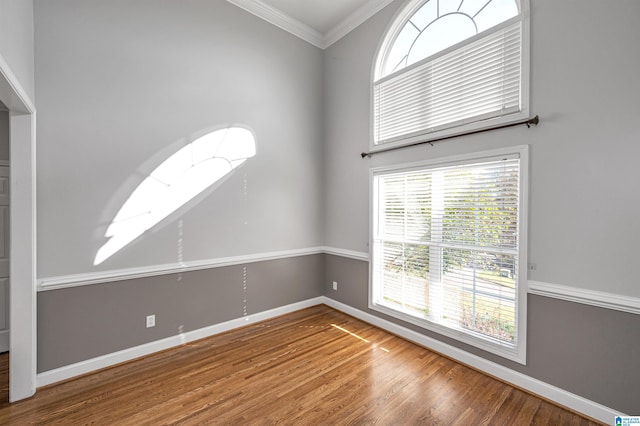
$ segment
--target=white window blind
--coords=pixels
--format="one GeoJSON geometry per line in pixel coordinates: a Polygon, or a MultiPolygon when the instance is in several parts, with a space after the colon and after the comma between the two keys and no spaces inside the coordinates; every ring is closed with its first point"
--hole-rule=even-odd
{"type": "Polygon", "coordinates": [[[493,345],[515,348],[518,342],[518,247],[520,180],[520,158],[497,158],[459,165],[406,171],[373,173],[374,202],[372,286],[372,301],[374,306],[446,328],[472,335],[493,345]]]}
{"type": "Polygon", "coordinates": [[[381,145],[432,133],[466,124],[520,112],[522,101],[521,73],[522,49],[522,21],[516,18],[485,33],[480,38],[439,56],[429,58],[375,81],[373,85],[374,145],[381,145]]]}

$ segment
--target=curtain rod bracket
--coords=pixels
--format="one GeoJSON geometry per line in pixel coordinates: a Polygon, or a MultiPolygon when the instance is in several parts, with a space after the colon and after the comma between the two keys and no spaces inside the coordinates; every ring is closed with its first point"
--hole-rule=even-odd
{"type": "Polygon", "coordinates": [[[399,149],[411,147],[424,144],[428,144],[433,147],[435,142],[462,136],[485,132],[491,130],[495,130],[525,124],[529,128],[533,125],[539,125],[539,116],[537,115],[526,120],[490,128],[473,131],[434,139],[427,141],[418,142],[401,146],[396,146],[376,151],[366,152],[362,152],[361,155],[362,159],[369,158],[374,154],[392,151],[399,149]]]}

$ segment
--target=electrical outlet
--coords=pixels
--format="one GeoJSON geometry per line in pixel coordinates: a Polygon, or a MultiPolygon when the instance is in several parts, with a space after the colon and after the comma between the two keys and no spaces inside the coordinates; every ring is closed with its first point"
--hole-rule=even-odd
{"type": "Polygon", "coordinates": [[[531,271],[535,271],[537,269],[537,265],[534,263],[528,263],[528,270],[531,271]]]}
{"type": "Polygon", "coordinates": [[[335,281],[333,281],[333,290],[337,291],[338,287],[338,283],[335,281]]]}
{"type": "Polygon", "coordinates": [[[154,327],[155,325],[155,315],[148,315],[146,318],[146,327],[149,328],[154,327]]]}

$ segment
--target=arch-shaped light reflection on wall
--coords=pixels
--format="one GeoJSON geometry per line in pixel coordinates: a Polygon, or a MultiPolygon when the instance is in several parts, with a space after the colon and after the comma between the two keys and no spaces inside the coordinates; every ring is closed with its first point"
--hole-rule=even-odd
{"type": "Polygon", "coordinates": [[[254,136],[250,130],[237,127],[231,127],[206,134],[187,145],[168,158],[153,171],[133,192],[120,209],[105,233],[109,239],[98,251],[94,260],[94,265],[100,264],[130,243],[233,170],[255,155],[256,151],[254,136]]]}

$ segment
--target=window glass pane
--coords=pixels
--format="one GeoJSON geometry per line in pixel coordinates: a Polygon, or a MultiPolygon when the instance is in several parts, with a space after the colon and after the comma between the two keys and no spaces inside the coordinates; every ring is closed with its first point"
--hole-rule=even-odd
{"type": "Polygon", "coordinates": [[[384,54],[384,64],[381,77],[385,76],[430,56],[519,14],[516,0],[429,0],[422,6],[408,19],[400,32],[384,54]]]}
{"type": "Polygon", "coordinates": [[[439,11],[439,16],[441,17],[447,14],[457,12],[458,8],[460,4],[460,0],[440,0],[438,1],[439,11]]]}
{"type": "Polygon", "coordinates": [[[493,0],[474,17],[478,28],[478,32],[481,32],[509,19],[517,15],[518,13],[518,9],[514,0],[493,0]]]}
{"type": "Polygon", "coordinates": [[[443,227],[443,239],[448,242],[479,246],[489,246],[499,248],[516,248],[517,242],[518,172],[516,165],[503,165],[499,163],[475,167],[464,168],[448,171],[446,175],[445,204],[443,227]]]}
{"type": "Polygon", "coordinates": [[[443,293],[443,322],[448,322],[454,327],[459,327],[509,343],[515,343],[515,257],[503,255],[497,257],[494,253],[455,249],[445,249],[443,257],[444,261],[442,281],[443,293]]]}
{"type": "Polygon", "coordinates": [[[382,81],[374,83],[374,145],[384,144],[414,136],[425,135],[464,124],[504,116],[521,111],[521,83],[520,79],[522,30],[521,22],[515,22],[510,25],[453,51],[405,71],[399,72],[382,81]]]}
{"type": "Polygon", "coordinates": [[[386,61],[385,75],[390,74],[398,69],[406,68],[406,59],[410,49],[414,41],[419,34],[419,31],[411,23],[407,23],[398,36],[393,47],[388,54],[386,61]]]}
{"type": "Polygon", "coordinates": [[[374,212],[373,282],[374,303],[407,315],[487,339],[491,342],[515,346],[517,339],[516,297],[518,285],[518,233],[520,169],[519,160],[502,158],[483,162],[405,172],[384,174],[374,177],[379,196],[374,212]]]}
{"type": "Polygon", "coordinates": [[[456,13],[448,15],[437,20],[417,37],[413,46],[410,51],[407,63],[409,65],[445,49],[476,34],[476,30],[475,25],[472,19],[465,15],[456,13]]]}
{"type": "Polygon", "coordinates": [[[415,173],[404,175],[392,175],[385,177],[381,192],[381,196],[383,200],[383,218],[381,232],[386,237],[406,241],[424,241],[430,238],[430,218],[429,214],[431,202],[430,177],[424,174],[415,173]]]}
{"type": "Polygon", "coordinates": [[[422,31],[431,23],[438,18],[438,11],[437,0],[428,0],[409,20],[422,31]]]}
{"type": "Polygon", "coordinates": [[[459,8],[459,12],[464,13],[472,17],[473,17],[484,7],[489,3],[489,0],[463,0],[459,8]]]}
{"type": "Polygon", "coordinates": [[[425,318],[429,312],[429,248],[425,245],[388,242],[379,241],[378,250],[384,254],[382,260],[383,264],[382,273],[382,302],[388,306],[404,311],[409,311],[414,315],[425,318]]]}

